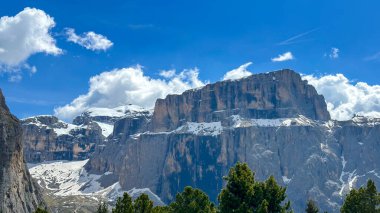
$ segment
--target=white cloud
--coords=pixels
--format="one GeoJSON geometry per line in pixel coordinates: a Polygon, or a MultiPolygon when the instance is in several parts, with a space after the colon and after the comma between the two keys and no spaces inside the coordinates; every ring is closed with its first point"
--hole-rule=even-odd
{"type": "Polygon", "coordinates": [[[94,33],[92,31],[81,34],[83,35],[78,35],[76,34],[74,29],[70,28],[66,29],[67,40],[77,44],[84,47],[89,50],[95,51],[97,50],[101,50],[105,51],[114,45],[113,44],[107,37],[106,37],[102,35],[94,33]]]}
{"type": "Polygon", "coordinates": [[[337,48],[333,47],[332,49],[331,47],[331,51],[329,55],[329,56],[331,59],[335,59],[339,58],[339,54],[340,50],[337,48]]]}
{"type": "Polygon", "coordinates": [[[246,69],[253,63],[251,62],[247,62],[249,63],[244,64],[237,68],[228,72],[224,75],[222,80],[233,80],[238,79],[252,75],[252,73],[246,69]]]}
{"type": "Polygon", "coordinates": [[[178,94],[189,89],[203,86],[205,82],[200,81],[198,77],[199,69],[193,69],[185,70],[177,74],[175,72],[172,76],[165,79],[154,79],[145,75],[141,66],[137,65],[136,67],[125,68],[104,72],[91,78],[89,82],[89,90],[87,94],[81,95],[75,99],[69,104],[55,109],[55,115],[65,120],[69,120],[91,107],[115,107],[130,104],[134,104],[148,108],[152,108],[157,98],[163,98],[168,94],[178,94]]]}
{"type": "Polygon", "coordinates": [[[308,41],[311,39],[301,39],[304,37],[320,29],[318,28],[316,28],[302,33],[300,33],[285,40],[278,43],[278,45],[288,45],[308,41]]]}
{"type": "Polygon", "coordinates": [[[16,15],[12,17],[4,16],[0,18],[0,71],[13,72],[11,71],[19,70],[17,67],[24,64],[27,59],[32,55],[38,53],[43,53],[55,55],[61,54],[62,50],[56,46],[56,40],[51,36],[50,31],[55,25],[54,19],[41,10],[27,7],[16,15]]]}
{"type": "Polygon", "coordinates": [[[378,52],[374,54],[363,59],[366,61],[371,61],[378,60],[380,57],[380,52],[378,52]]]}
{"type": "Polygon", "coordinates": [[[294,59],[294,57],[292,53],[291,52],[287,52],[279,55],[277,55],[279,56],[271,59],[273,63],[274,62],[280,62],[294,59]]]}
{"type": "Polygon", "coordinates": [[[303,76],[309,83],[315,87],[319,94],[323,94],[327,103],[327,106],[332,118],[338,120],[347,120],[353,117],[354,114],[376,117],[380,117],[380,85],[369,85],[363,82],[354,83],[349,81],[343,74],[337,74],[335,75],[328,75],[320,77],[316,77],[311,75],[303,76]]]}
{"type": "Polygon", "coordinates": [[[175,76],[176,72],[175,70],[164,70],[160,72],[160,76],[164,77],[165,78],[170,78],[174,76],[175,76]]]}
{"type": "Polygon", "coordinates": [[[8,79],[10,82],[20,82],[22,80],[22,76],[18,73],[16,74],[10,75],[8,79]]]}

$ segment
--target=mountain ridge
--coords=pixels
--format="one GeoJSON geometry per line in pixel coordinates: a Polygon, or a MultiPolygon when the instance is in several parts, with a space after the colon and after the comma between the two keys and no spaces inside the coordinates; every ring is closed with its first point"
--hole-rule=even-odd
{"type": "Polygon", "coordinates": [[[125,191],[135,188],[148,188],[165,202],[170,202],[178,192],[188,185],[202,189],[215,201],[218,193],[224,184],[222,177],[228,173],[229,168],[239,161],[246,162],[256,173],[257,179],[262,180],[273,174],[280,184],[288,187],[288,194],[295,211],[302,211],[308,198],[316,200],[321,209],[338,213],[344,195],[353,187],[362,185],[370,177],[380,184],[379,146],[380,130],[380,120],[356,116],[348,121],[335,121],[330,118],[324,98],[296,72],[289,70],[282,70],[274,72],[253,75],[239,80],[217,82],[203,87],[186,91],[179,95],[170,95],[163,99],[157,100],[153,113],[140,114],[136,116],[119,118],[114,124],[113,133],[105,139],[104,143],[96,147],[85,167],[88,174],[102,174],[110,172],[116,176],[121,187],[125,191]]]}

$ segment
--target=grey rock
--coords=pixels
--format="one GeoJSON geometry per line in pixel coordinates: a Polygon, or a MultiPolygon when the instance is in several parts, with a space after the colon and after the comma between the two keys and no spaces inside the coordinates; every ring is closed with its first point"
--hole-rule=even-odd
{"type": "Polygon", "coordinates": [[[22,139],[22,129],[18,119],[12,115],[6,105],[5,100],[0,89],[0,167],[0,212],[7,213],[24,213],[34,211],[39,205],[43,206],[45,205],[39,190],[37,186],[32,180],[24,162],[22,144],[21,137],[22,139]]]}
{"type": "Polygon", "coordinates": [[[56,116],[46,115],[36,116],[22,120],[24,150],[26,162],[35,163],[54,160],[81,160],[88,159],[94,151],[97,146],[103,147],[107,141],[107,137],[112,136],[113,139],[124,140],[122,135],[128,134],[133,134],[140,131],[139,126],[144,126],[150,119],[152,115],[151,111],[142,108],[134,105],[129,105],[117,107],[112,109],[104,108],[90,108],[73,120],[73,125],[60,120],[56,116]],[[115,128],[118,135],[113,134],[114,125],[115,128]],[[123,131],[123,134],[118,133],[123,131]]]}
{"type": "Polygon", "coordinates": [[[105,138],[102,134],[102,130],[98,124],[94,122],[90,122],[85,125],[76,126],[76,125],[66,123],[53,116],[36,116],[22,120],[24,151],[25,158],[27,162],[32,163],[54,160],[79,160],[88,159],[91,154],[95,149],[95,146],[104,143],[105,138]]]}
{"type": "Polygon", "coordinates": [[[290,70],[255,75],[235,81],[225,81],[207,85],[203,88],[187,91],[180,95],[170,95],[163,99],[157,100],[152,118],[143,118],[134,124],[127,120],[119,123],[108,143],[97,148],[86,167],[89,172],[102,173],[109,171],[119,176],[119,182],[124,189],[148,187],[166,202],[173,200],[176,194],[188,185],[202,189],[215,201],[224,184],[223,177],[234,164],[239,161],[247,162],[255,172],[257,179],[263,180],[272,174],[281,185],[287,186],[287,193],[295,212],[303,212],[308,198],[314,199],[321,208],[330,212],[338,212],[345,194],[353,187],[357,187],[365,183],[368,178],[372,178],[380,187],[380,120],[356,117],[346,122],[331,121],[323,96],[317,94],[314,88],[301,79],[300,75],[290,70]]]}
{"type": "Polygon", "coordinates": [[[315,89],[304,80],[302,80],[300,75],[291,70],[280,70],[282,71],[254,75],[238,80],[217,82],[213,84],[209,84],[200,89],[189,90],[180,95],[169,95],[164,99],[158,99],[156,102],[153,116],[151,126],[152,131],[165,131],[172,130],[183,124],[183,122],[206,122],[217,121],[232,115],[238,115],[248,118],[264,118],[268,119],[294,117],[298,115],[303,115],[312,119],[319,120],[329,120],[330,116],[327,110],[325,101],[322,95],[318,95],[315,89]]]}

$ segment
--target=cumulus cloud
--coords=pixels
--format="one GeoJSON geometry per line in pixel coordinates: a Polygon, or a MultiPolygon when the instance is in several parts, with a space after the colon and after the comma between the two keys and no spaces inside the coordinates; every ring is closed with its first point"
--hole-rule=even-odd
{"type": "Polygon", "coordinates": [[[93,51],[100,50],[106,51],[108,49],[113,46],[113,43],[106,37],[100,34],[96,34],[96,33],[91,31],[89,32],[83,33],[82,35],[78,35],[76,34],[74,29],[70,28],[66,28],[66,30],[67,40],[74,43],[93,51]]]}
{"type": "Polygon", "coordinates": [[[222,80],[233,80],[238,79],[252,75],[252,73],[246,69],[253,63],[251,62],[247,62],[249,63],[244,64],[237,68],[228,72],[224,75],[222,80]]]}
{"type": "Polygon", "coordinates": [[[279,55],[277,55],[279,56],[271,59],[273,63],[274,62],[279,62],[286,61],[294,59],[294,57],[292,53],[291,52],[287,52],[279,55]]]}
{"type": "Polygon", "coordinates": [[[200,81],[198,77],[199,72],[198,69],[191,69],[185,70],[179,73],[175,72],[163,79],[157,79],[151,78],[145,75],[141,66],[138,65],[134,67],[125,68],[104,72],[91,78],[89,82],[89,91],[85,94],[81,95],[75,99],[69,104],[55,109],[55,115],[65,120],[69,120],[91,107],[115,107],[130,104],[134,104],[148,108],[152,108],[157,98],[163,98],[169,94],[178,94],[188,89],[204,86],[205,82],[200,81]]]}
{"type": "Polygon", "coordinates": [[[339,54],[340,50],[337,48],[333,47],[332,49],[331,47],[331,51],[329,55],[330,59],[335,59],[339,58],[339,54]]]}
{"type": "Polygon", "coordinates": [[[25,61],[32,55],[38,53],[43,53],[55,55],[61,54],[62,50],[56,46],[56,42],[49,31],[55,26],[54,19],[41,10],[28,7],[14,16],[4,16],[0,18],[0,71],[12,72],[19,71],[21,65],[25,64],[25,61]]]}
{"type": "Polygon", "coordinates": [[[356,114],[361,115],[375,117],[380,117],[380,85],[368,85],[367,83],[361,82],[354,83],[350,81],[342,74],[338,74],[334,75],[326,75],[321,77],[317,77],[312,75],[303,76],[309,83],[315,87],[319,94],[323,94],[326,100],[327,106],[332,118],[338,120],[348,120],[356,114]]]}

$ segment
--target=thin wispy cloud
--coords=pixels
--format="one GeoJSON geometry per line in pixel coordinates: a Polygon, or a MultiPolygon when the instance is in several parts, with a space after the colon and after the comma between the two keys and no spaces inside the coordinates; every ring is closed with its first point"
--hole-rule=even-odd
{"type": "Polygon", "coordinates": [[[276,57],[271,59],[272,62],[281,62],[291,60],[295,59],[294,58],[293,54],[291,52],[287,52],[282,54],[281,54],[276,57]]]}
{"type": "Polygon", "coordinates": [[[135,30],[148,29],[156,27],[152,24],[130,24],[127,26],[131,29],[135,30]]]}
{"type": "Polygon", "coordinates": [[[379,60],[380,58],[380,52],[378,52],[374,54],[363,59],[366,61],[370,61],[379,60]]]}
{"type": "Polygon", "coordinates": [[[337,48],[334,47],[332,48],[331,49],[329,56],[330,59],[335,59],[339,58],[339,54],[340,50],[337,48]]]}
{"type": "Polygon", "coordinates": [[[310,39],[303,40],[299,40],[309,34],[318,30],[320,28],[316,28],[311,30],[310,30],[296,35],[289,38],[285,40],[278,43],[276,44],[279,45],[288,45],[302,42],[310,40],[310,39]]]}

